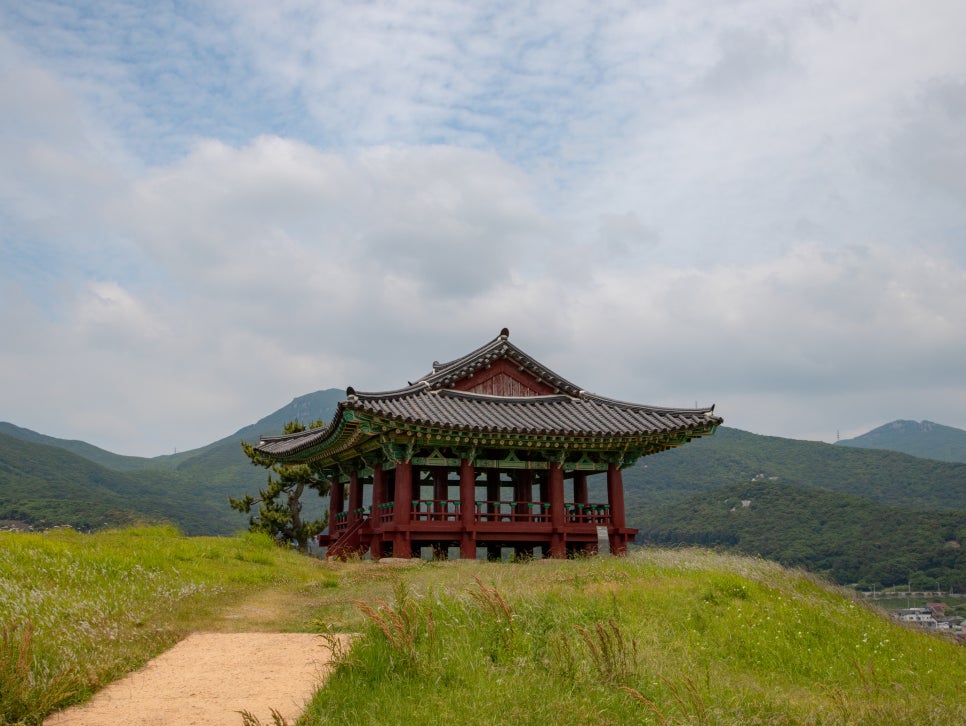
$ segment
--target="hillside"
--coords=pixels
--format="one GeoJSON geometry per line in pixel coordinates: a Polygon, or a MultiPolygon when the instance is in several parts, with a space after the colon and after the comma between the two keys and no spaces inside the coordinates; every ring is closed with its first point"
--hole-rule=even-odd
{"type": "Polygon", "coordinates": [[[245,527],[245,519],[221,504],[228,493],[171,472],[152,470],[120,472],[109,469],[58,447],[24,441],[0,434],[0,520],[21,521],[40,529],[65,524],[84,531],[141,522],[173,522],[188,534],[229,534],[245,527]]]}
{"type": "Polygon", "coordinates": [[[287,423],[297,420],[306,426],[318,420],[329,421],[334,414],[338,402],[346,396],[344,390],[328,389],[298,397],[285,406],[226,437],[201,448],[169,456],[158,457],[150,461],[173,460],[174,468],[181,474],[218,485],[230,485],[240,483],[254,487],[265,484],[266,471],[251,465],[240,449],[240,442],[257,443],[260,434],[280,434],[287,423]]]}
{"type": "Polygon", "coordinates": [[[692,549],[651,549],[622,558],[492,563],[428,562],[411,563],[321,562],[280,550],[264,537],[186,539],[166,529],[138,529],[82,537],[66,531],[39,535],[0,535],[0,579],[13,585],[0,591],[0,621],[12,623],[13,663],[23,642],[29,676],[1,691],[0,722],[39,723],[51,709],[85,697],[94,689],[138,667],[188,632],[236,629],[240,611],[280,608],[284,630],[322,631],[323,637],[356,632],[350,657],[340,658],[303,717],[304,723],[519,724],[954,724],[966,719],[961,687],[966,680],[966,651],[946,640],[900,626],[815,578],[761,560],[692,549]],[[36,624],[31,636],[23,636],[22,619],[36,624]]]}
{"type": "Polygon", "coordinates": [[[856,496],[759,480],[733,484],[691,497],[682,502],[641,511],[634,524],[642,529],[638,538],[642,543],[723,546],[745,554],[762,556],[789,566],[799,566],[824,573],[841,584],[863,581],[868,585],[894,585],[916,579],[922,589],[937,589],[937,580],[960,591],[966,591],[966,550],[959,545],[966,536],[966,511],[917,511],[881,504],[856,496]]]}
{"type": "Polygon", "coordinates": [[[866,582],[884,584],[905,583],[911,578],[958,579],[966,590],[966,564],[955,544],[966,540],[966,465],[918,458],[896,452],[853,448],[764,436],[723,427],[713,436],[646,458],[624,473],[628,525],[641,529],[638,541],[668,544],[695,544],[724,547],[825,573],[840,583],[866,582]],[[753,502],[747,509],[740,506],[741,499],[753,502]]]}
{"type": "MultiPolygon", "coordinates": [[[[254,492],[265,483],[267,472],[251,465],[240,449],[240,441],[256,441],[260,433],[280,433],[286,422],[297,419],[306,423],[330,418],[345,392],[330,389],[303,396],[232,435],[198,449],[151,458],[120,456],[81,441],[64,440],[46,436],[8,423],[0,423],[0,519],[24,522],[38,528],[67,524],[82,530],[124,525],[137,521],[172,522],[189,534],[230,534],[246,527],[248,518],[230,509],[226,499],[254,492]]],[[[311,517],[320,515],[325,502],[309,497],[305,503],[305,515],[311,517]]]]}
{"type": "Polygon", "coordinates": [[[162,461],[140,457],[119,455],[79,440],[69,440],[52,437],[6,422],[0,422],[0,434],[24,441],[52,446],[70,452],[107,468],[117,471],[128,471],[140,469],[161,467],[168,468],[162,461]]]}
{"type": "Polygon", "coordinates": [[[628,512],[641,512],[656,505],[680,502],[694,494],[710,491],[725,485],[757,479],[860,496],[882,504],[921,510],[966,510],[966,464],[921,459],[897,452],[851,448],[822,443],[758,435],[722,426],[714,436],[696,440],[684,446],[644,458],[624,474],[628,512]]]}
{"type": "Polygon", "coordinates": [[[925,420],[920,422],[907,420],[896,420],[857,437],[837,442],[839,446],[897,451],[914,456],[950,462],[966,463],[966,431],[925,420]]]}

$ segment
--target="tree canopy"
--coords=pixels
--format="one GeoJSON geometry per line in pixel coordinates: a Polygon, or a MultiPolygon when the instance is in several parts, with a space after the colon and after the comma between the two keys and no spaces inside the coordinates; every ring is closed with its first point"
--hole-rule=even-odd
{"type": "MultiPolygon", "coordinates": [[[[303,520],[301,498],[307,486],[322,496],[329,495],[330,483],[328,479],[322,478],[307,464],[291,465],[278,463],[257,452],[253,445],[243,441],[241,445],[244,452],[254,466],[260,466],[269,470],[266,487],[259,490],[258,498],[248,494],[239,499],[229,498],[230,507],[250,515],[253,508],[258,505],[257,514],[249,517],[250,531],[267,533],[278,541],[294,544],[300,552],[307,552],[309,539],[323,531],[328,523],[328,513],[323,514],[319,519],[303,520]]],[[[306,426],[296,420],[285,425],[284,434],[295,433],[306,430],[306,426]]],[[[325,425],[321,420],[308,425],[311,430],[325,425]]]]}

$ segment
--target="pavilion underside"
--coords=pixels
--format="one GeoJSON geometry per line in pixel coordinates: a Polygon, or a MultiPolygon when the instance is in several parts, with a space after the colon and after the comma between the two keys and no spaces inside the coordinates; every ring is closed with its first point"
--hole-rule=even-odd
{"type": "Polygon", "coordinates": [[[511,548],[519,556],[532,555],[536,546],[546,555],[559,557],[580,552],[596,552],[602,535],[613,553],[622,553],[637,531],[626,527],[621,470],[618,462],[594,461],[585,451],[569,463],[564,457],[545,458],[543,454],[511,451],[486,451],[483,457],[443,457],[437,448],[430,452],[418,452],[410,460],[397,463],[383,462],[333,478],[330,502],[330,533],[319,542],[330,547],[330,556],[369,552],[373,558],[413,556],[430,547],[437,556],[445,556],[450,547],[458,547],[462,558],[477,558],[479,548],[486,548],[488,557],[498,557],[503,548],[511,548]],[[605,501],[590,501],[588,477],[596,473],[606,477],[608,494],[605,501]]]}

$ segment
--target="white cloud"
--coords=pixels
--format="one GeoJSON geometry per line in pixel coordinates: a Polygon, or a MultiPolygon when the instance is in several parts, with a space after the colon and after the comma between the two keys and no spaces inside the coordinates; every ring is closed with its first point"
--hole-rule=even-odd
{"type": "Polygon", "coordinates": [[[394,388],[510,327],[513,340],[574,381],[602,394],[667,405],[717,402],[728,423],[764,433],[825,436],[898,417],[922,417],[964,427],[964,353],[963,158],[964,11],[956,3],[746,2],[717,7],[701,2],[503,5],[291,3],[151,9],[133,2],[98,6],[83,18],[68,7],[40,2],[1,10],[0,79],[0,288],[5,345],[0,351],[0,417],[52,434],[81,438],[127,453],[152,453],[201,445],[248,423],[302,393],[322,387],[394,388]]]}

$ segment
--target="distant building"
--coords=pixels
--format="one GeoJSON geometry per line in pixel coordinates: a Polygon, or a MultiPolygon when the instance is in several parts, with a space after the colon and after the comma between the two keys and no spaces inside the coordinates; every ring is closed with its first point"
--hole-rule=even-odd
{"type": "Polygon", "coordinates": [[[895,611],[897,619],[902,622],[911,623],[926,628],[937,628],[938,623],[929,607],[916,607],[914,608],[906,608],[895,611]]]}

